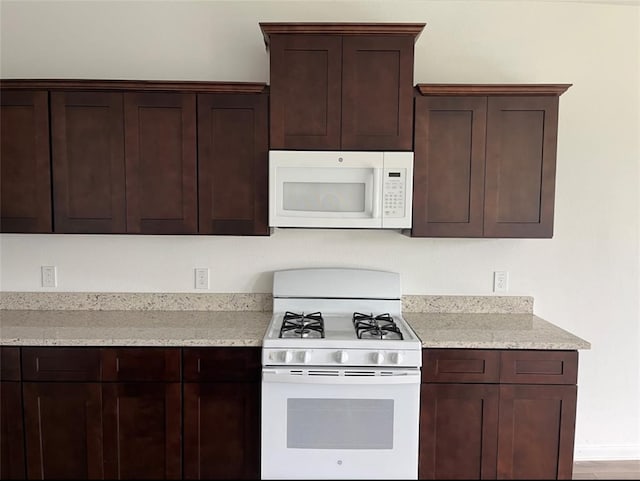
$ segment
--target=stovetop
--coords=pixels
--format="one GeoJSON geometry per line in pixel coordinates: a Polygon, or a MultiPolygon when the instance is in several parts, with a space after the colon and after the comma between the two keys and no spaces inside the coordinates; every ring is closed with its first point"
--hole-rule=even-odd
{"type": "Polygon", "coordinates": [[[401,300],[398,274],[389,272],[354,269],[319,269],[279,271],[274,275],[274,313],[263,340],[263,365],[354,366],[417,367],[421,365],[421,342],[401,314],[401,300]]]}
{"type": "Polygon", "coordinates": [[[293,318],[291,311],[274,313],[263,341],[263,365],[381,366],[394,367],[421,366],[421,342],[401,315],[361,313],[336,313],[323,314],[316,311],[303,315],[311,317],[293,318]]]}

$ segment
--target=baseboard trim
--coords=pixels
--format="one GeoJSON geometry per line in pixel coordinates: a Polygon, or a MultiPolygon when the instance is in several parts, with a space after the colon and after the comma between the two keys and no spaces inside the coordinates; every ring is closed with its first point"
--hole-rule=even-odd
{"type": "Polygon", "coordinates": [[[640,445],[576,445],[574,452],[574,461],[616,460],[640,460],[640,445]]]}

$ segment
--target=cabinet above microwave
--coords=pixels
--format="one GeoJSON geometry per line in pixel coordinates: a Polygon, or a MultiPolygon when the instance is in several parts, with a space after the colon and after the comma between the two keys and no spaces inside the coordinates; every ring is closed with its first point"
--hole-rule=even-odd
{"type": "Polygon", "coordinates": [[[270,23],[259,23],[270,55],[270,147],[276,149],[352,150],[412,151],[414,44],[424,27],[425,23],[270,23]]]}
{"type": "Polygon", "coordinates": [[[400,229],[412,227],[413,152],[289,151],[272,150],[269,154],[269,227],[276,227],[400,229]]]}

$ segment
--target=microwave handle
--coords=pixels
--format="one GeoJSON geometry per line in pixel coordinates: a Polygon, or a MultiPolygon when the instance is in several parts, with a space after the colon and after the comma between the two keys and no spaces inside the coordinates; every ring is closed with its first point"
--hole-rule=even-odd
{"type": "Polygon", "coordinates": [[[372,218],[381,218],[381,208],[383,201],[382,197],[383,193],[382,176],[382,168],[374,168],[373,175],[373,203],[372,218]]]}

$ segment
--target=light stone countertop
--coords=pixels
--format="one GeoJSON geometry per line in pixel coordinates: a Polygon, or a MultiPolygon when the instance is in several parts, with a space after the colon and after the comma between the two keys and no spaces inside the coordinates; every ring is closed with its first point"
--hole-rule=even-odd
{"type": "Polygon", "coordinates": [[[404,316],[422,341],[422,346],[428,348],[463,348],[486,349],[529,349],[552,350],[569,350],[590,349],[590,343],[531,313],[430,313],[404,312],[404,316]]]}
{"type": "Polygon", "coordinates": [[[26,346],[260,346],[272,313],[263,311],[123,311],[71,310],[0,310],[0,344],[26,346]]]}
{"type": "MultiPolygon", "coordinates": [[[[0,345],[28,346],[260,346],[272,314],[272,295],[259,293],[133,293],[48,292],[0,292],[0,345]]],[[[533,314],[533,298],[526,296],[443,296],[403,295],[403,314],[422,341],[423,347],[441,348],[534,349],[570,350],[591,348],[588,342],[533,314]]]]}
{"type": "MultiPolygon", "coordinates": [[[[130,311],[52,310],[0,310],[0,344],[26,346],[260,346],[272,313],[268,311],[130,311]]],[[[588,342],[530,313],[435,313],[405,312],[404,315],[422,342],[423,347],[438,348],[531,349],[562,350],[590,349],[588,342]]]]}

